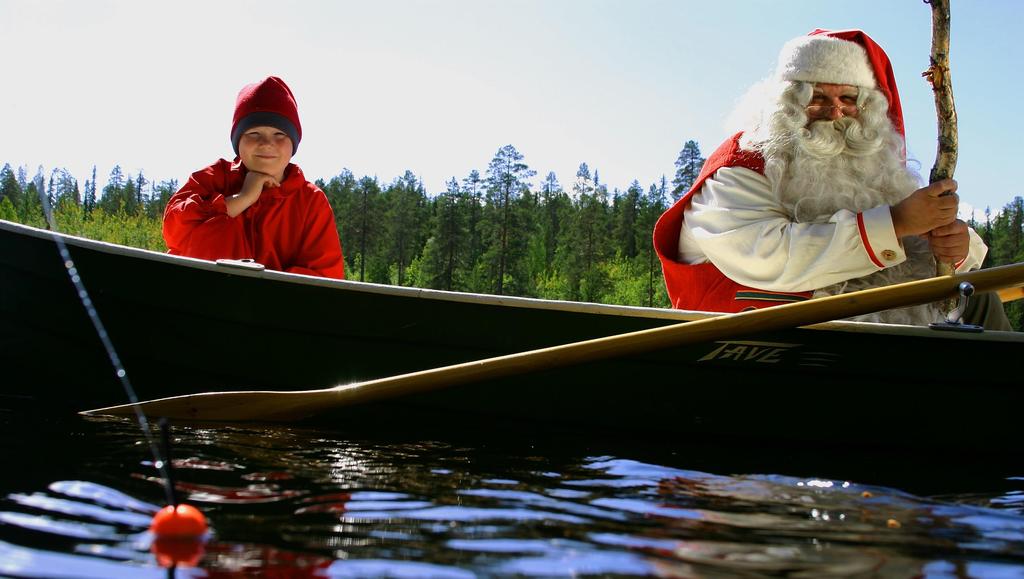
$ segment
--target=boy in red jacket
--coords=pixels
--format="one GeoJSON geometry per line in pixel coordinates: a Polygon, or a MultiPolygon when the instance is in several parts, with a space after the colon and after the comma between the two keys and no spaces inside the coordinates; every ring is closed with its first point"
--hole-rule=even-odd
{"type": "Polygon", "coordinates": [[[294,96],[285,83],[277,77],[268,78],[246,86],[238,93],[230,136],[236,157],[232,163],[221,159],[212,165],[192,174],[188,181],[169,201],[164,214],[163,235],[171,254],[207,259],[252,259],[269,269],[339,279],[344,278],[344,261],[333,212],[324,192],[307,180],[298,166],[289,162],[297,149],[302,134],[294,96]]]}

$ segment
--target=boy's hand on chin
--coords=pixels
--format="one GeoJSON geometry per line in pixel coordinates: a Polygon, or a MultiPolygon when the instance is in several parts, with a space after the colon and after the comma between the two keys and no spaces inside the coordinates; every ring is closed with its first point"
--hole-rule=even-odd
{"type": "Polygon", "coordinates": [[[281,186],[276,178],[268,174],[255,171],[249,171],[246,176],[240,192],[241,196],[252,196],[254,201],[259,198],[260,194],[264,188],[271,187],[271,188],[281,186]]]}
{"type": "Polygon", "coordinates": [[[254,171],[249,171],[246,175],[239,193],[226,199],[227,212],[230,217],[235,217],[252,205],[258,200],[264,188],[269,187],[279,187],[280,183],[276,178],[268,174],[254,171]]]}

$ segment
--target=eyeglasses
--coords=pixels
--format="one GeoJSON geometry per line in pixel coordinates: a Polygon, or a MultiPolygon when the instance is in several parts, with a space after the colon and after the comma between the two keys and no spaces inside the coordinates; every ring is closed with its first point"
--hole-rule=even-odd
{"type": "Polygon", "coordinates": [[[855,104],[845,104],[843,105],[809,105],[804,108],[809,116],[817,118],[830,116],[833,109],[839,109],[844,116],[853,116],[859,113],[864,108],[855,104]]]}

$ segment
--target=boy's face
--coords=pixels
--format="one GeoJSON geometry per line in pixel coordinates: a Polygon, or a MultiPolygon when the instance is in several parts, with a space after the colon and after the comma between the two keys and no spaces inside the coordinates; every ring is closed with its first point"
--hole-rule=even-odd
{"type": "Polygon", "coordinates": [[[258,126],[246,130],[242,135],[239,141],[239,157],[248,170],[267,174],[276,178],[279,182],[283,180],[285,169],[290,161],[293,150],[293,145],[287,134],[276,128],[267,126],[258,126]]]}

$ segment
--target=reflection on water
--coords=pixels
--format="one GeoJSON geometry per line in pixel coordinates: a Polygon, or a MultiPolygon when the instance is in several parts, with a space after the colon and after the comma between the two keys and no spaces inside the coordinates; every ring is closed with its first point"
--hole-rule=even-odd
{"type": "MultiPolygon", "coordinates": [[[[212,531],[199,568],[178,568],[169,573],[181,577],[271,576],[276,577],[468,577],[501,575],[548,576],[600,575],[686,577],[778,576],[797,577],[1024,577],[1024,478],[974,473],[974,488],[963,489],[973,473],[951,472],[956,464],[936,465],[901,491],[868,457],[857,479],[829,479],[836,463],[796,467],[780,454],[776,467],[765,471],[766,457],[715,456],[706,448],[573,439],[552,441],[524,432],[484,438],[474,434],[426,438],[292,428],[177,426],[173,432],[178,493],[207,514],[212,531]],[[773,474],[804,471],[821,467],[820,476],[773,474]]],[[[119,420],[55,418],[9,411],[1,414],[0,445],[7,460],[0,490],[0,576],[167,577],[150,551],[149,519],[163,503],[163,493],[145,441],[133,423],[119,420]]]]}

